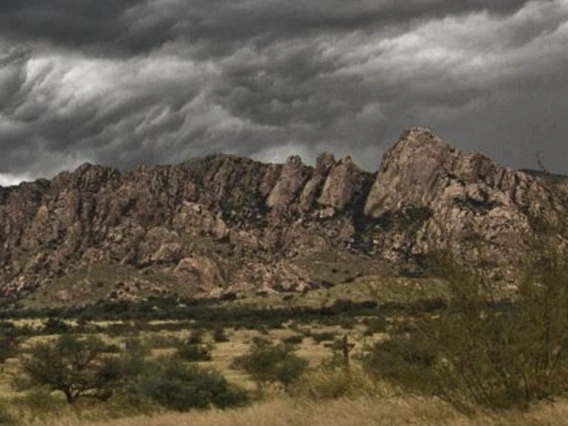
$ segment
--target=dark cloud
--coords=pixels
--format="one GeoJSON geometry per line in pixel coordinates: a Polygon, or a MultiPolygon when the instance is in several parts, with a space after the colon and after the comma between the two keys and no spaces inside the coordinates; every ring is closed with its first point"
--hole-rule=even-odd
{"type": "Polygon", "coordinates": [[[322,150],[351,155],[366,169],[375,169],[384,150],[390,146],[404,127],[420,124],[430,126],[462,148],[486,151],[503,164],[516,167],[535,166],[534,151],[542,151],[550,169],[566,172],[564,134],[568,134],[568,123],[560,117],[568,107],[568,3],[564,0],[539,1],[489,0],[329,1],[281,0],[111,0],[1,0],[0,13],[0,183],[53,173],[89,160],[126,168],[141,163],[173,162],[211,152],[230,152],[276,162],[297,151],[309,162],[322,150]]]}
{"type": "Polygon", "coordinates": [[[214,53],[213,42],[240,42],[253,39],[259,42],[303,35],[313,35],[323,31],[349,31],[401,23],[414,19],[429,19],[450,14],[463,14],[484,9],[497,14],[509,13],[520,9],[527,1],[517,0],[412,0],[408,1],[328,0],[324,2],[293,0],[285,2],[278,0],[145,0],[36,0],[3,0],[0,6],[0,25],[2,33],[14,40],[33,41],[47,41],[56,45],[99,49],[107,52],[140,53],[161,47],[166,42],[181,39],[194,43],[204,42],[214,53]]]}

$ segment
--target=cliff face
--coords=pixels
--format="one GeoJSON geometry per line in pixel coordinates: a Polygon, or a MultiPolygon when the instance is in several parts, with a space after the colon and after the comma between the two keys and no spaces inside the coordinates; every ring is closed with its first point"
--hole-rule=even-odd
{"type": "Polygon", "coordinates": [[[411,129],[404,132],[397,144],[385,155],[381,168],[367,198],[364,213],[367,217],[376,219],[398,213],[419,211],[426,218],[412,238],[404,240],[395,234],[387,236],[390,240],[384,245],[393,256],[393,249],[403,248],[402,252],[423,253],[435,247],[445,247],[470,259],[476,259],[478,254],[475,246],[484,248],[484,262],[494,266],[510,267],[516,264],[523,252],[536,223],[545,221],[556,225],[565,232],[564,222],[568,206],[568,178],[541,173],[514,170],[501,167],[481,153],[462,153],[426,129],[411,129]]]}
{"type": "Polygon", "coordinates": [[[304,261],[329,253],[372,261],[378,271],[385,265],[396,270],[414,270],[420,257],[433,247],[447,246],[462,256],[475,249],[468,241],[483,239],[487,254],[496,270],[513,266],[523,250],[535,218],[544,218],[562,223],[568,211],[568,179],[502,168],[482,154],[460,152],[425,128],[408,129],[385,156],[377,174],[361,171],[348,157],[337,161],[331,154],[321,154],[314,168],[303,164],[299,157],[292,157],[284,164],[267,164],[226,155],[212,155],[175,165],[121,172],[110,168],[85,164],[73,172],[64,172],[50,181],[42,180],[0,189],[0,292],[7,294],[47,287],[59,278],[92,265],[128,265],[139,271],[155,270],[200,292],[214,293],[224,289],[302,289],[314,280],[304,261]]]}

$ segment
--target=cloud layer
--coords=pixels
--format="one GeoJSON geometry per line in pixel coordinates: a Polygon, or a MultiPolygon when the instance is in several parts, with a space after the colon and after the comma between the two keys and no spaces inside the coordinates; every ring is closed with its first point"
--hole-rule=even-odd
{"type": "Polygon", "coordinates": [[[483,151],[510,167],[536,167],[535,155],[538,150],[547,169],[568,174],[568,121],[564,117],[568,104],[568,0],[525,1],[463,0],[351,0],[304,1],[300,0],[75,0],[2,0],[0,10],[0,186],[28,177],[48,176],[87,161],[122,167],[181,161],[189,157],[214,152],[229,152],[270,161],[283,161],[289,154],[298,153],[309,163],[323,150],[352,155],[361,166],[372,171],[378,167],[381,155],[407,126],[426,125],[462,149],[483,151]]]}

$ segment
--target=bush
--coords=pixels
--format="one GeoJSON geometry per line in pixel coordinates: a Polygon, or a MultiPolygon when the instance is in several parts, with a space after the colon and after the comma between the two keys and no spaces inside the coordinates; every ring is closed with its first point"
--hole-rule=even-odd
{"type": "Polygon", "coordinates": [[[262,391],[270,383],[279,383],[287,390],[289,385],[301,376],[308,367],[308,361],[294,354],[296,348],[290,345],[280,344],[275,344],[263,338],[258,338],[253,340],[251,347],[246,354],[234,359],[233,363],[233,367],[244,371],[250,375],[252,379],[257,385],[258,389],[262,391]]]}
{"type": "Polygon", "coordinates": [[[356,368],[352,367],[348,370],[340,366],[325,363],[320,366],[312,370],[307,372],[289,388],[292,396],[303,398],[309,398],[314,400],[347,398],[351,398],[363,396],[372,396],[377,393],[376,386],[370,378],[360,367],[356,368]]]}
{"type": "Polygon", "coordinates": [[[18,329],[14,325],[13,323],[5,321],[1,321],[0,324],[0,364],[5,362],[9,358],[15,355],[18,346],[21,342],[23,340],[18,329]]]}
{"type": "Polygon", "coordinates": [[[91,336],[85,339],[80,339],[71,335],[62,335],[57,339],[50,341],[35,344],[30,350],[29,354],[20,358],[21,365],[29,380],[28,387],[46,387],[51,390],[62,392],[65,396],[68,403],[73,403],[81,396],[92,396],[105,401],[118,389],[138,374],[142,365],[142,361],[130,356],[119,357],[104,355],[105,344],[99,339],[91,336]]]}
{"type": "Polygon", "coordinates": [[[216,371],[199,368],[195,365],[188,365],[178,360],[171,358],[166,358],[158,361],[154,372],[144,378],[138,386],[139,392],[155,401],[166,408],[178,411],[187,411],[194,408],[203,409],[213,406],[220,408],[225,408],[246,405],[249,401],[249,396],[245,391],[232,385],[221,375],[216,371]]]}
{"type": "Polygon", "coordinates": [[[332,332],[327,332],[313,333],[313,332],[308,335],[318,344],[324,341],[331,341],[335,340],[336,334],[332,332]]]}
{"type": "Polygon", "coordinates": [[[69,325],[64,321],[57,318],[49,318],[44,322],[43,327],[43,332],[46,334],[62,334],[67,333],[70,329],[69,325]]]}
{"type": "Polygon", "coordinates": [[[447,307],[434,314],[422,311],[413,311],[414,319],[401,330],[394,329],[390,340],[376,344],[368,353],[364,360],[367,369],[380,378],[389,380],[409,390],[438,395],[463,408],[474,402],[492,408],[500,408],[527,404],[535,400],[557,396],[568,390],[568,275],[568,260],[550,245],[541,245],[538,250],[533,250],[534,258],[529,267],[514,302],[508,305],[495,303],[491,288],[483,276],[454,261],[447,253],[438,254],[435,263],[437,275],[448,281],[451,296],[447,307]]]}
{"type": "Polygon", "coordinates": [[[6,360],[14,355],[14,349],[5,339],[1,338],[0,339],[0,364],[4,363],[6,360]]]}
{"type": "Polygon", "coordinates": [[[10,413],[6,407],[3,403],[0,403],[0,425],[11,425],[16,423],[15,419],[10,413]]]}
{"type": "Polygon", "coordinates": [[[176,355],[180,358],[184,360],[193,362],[206,361],[210,361],[212,358],[211,349],[208,345],[200,344],[194,344],[184,343],[186,344],[179,345],[177,349],[176,355]]]}
{"type": "Polygon", "coordinates": [[[381,333],[386,332],[388,325],[387,319],[383,316],[377,316],[375,317],[367,318],[363,321],[367,327],[366,331],[366,335],[372,335],[376,333],[381,333]]]}
{"type": "Polygon", "coordinates": [[[213,340],[217,343],[229,342],[229,338],[224,329],[225,328],[220,327],[216,327],[213,332],[213,340]]]}
{"type": "Polygon", "coordinates": [[[204,334],[202,329],[193,329],[187,341],[188,344],[193,345],[202,344],[203,342],[203,334],[204,334]]]}
{"type": "Polygon", "coordinates": [[[285,338],[281,341],[285,344],[295,345],[300,344],[303,342],[304,336],[300,334],[296,334],[285,338]]]}

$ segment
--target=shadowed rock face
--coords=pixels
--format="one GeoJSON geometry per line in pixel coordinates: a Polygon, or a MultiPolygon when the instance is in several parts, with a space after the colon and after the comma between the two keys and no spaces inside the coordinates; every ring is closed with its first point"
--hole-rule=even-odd
{"type": "Polygon", "coordinates": [[[373,258],[398,270],[416,266],[416,261],[434,247],[449,247],[459,255],[470,256],[475,249],[468,241],[485,241],[485,254],[497,269],[512,268],[522,253],[535,218],[543,218],[562,224],[568,210],[568,182],[565,178],[502,168],[482,154],[460,152],[427,129],[413,128],[405,131],[399,140],[385,155],[379,171],[373,174],[360,170],[349,157],[339,160],[326,153],[319,157],[315,168],[303,164],[299,157],[290,157],[284,165],[263,163],[227,155],[214,155],[187,161],[178,165],[144,168],[123,172],[105,167],[85,164],[73,172],[65,172],[50,180],[39,180],[0,190],[0,291],[6,294],[48,285],[56,277],[93,263],[126,264],[139,268],[155,268],[174,277],[182,277],[197,288],[210,292],[228,286],[241,289],[258,278],[261,288],[301,289],[310,281],[306,271],[294,264],[294,260],[317,253],[334,252],[373,258]],[[260,278],[251,277],[252,270],[257,271],[260,278]]]}

